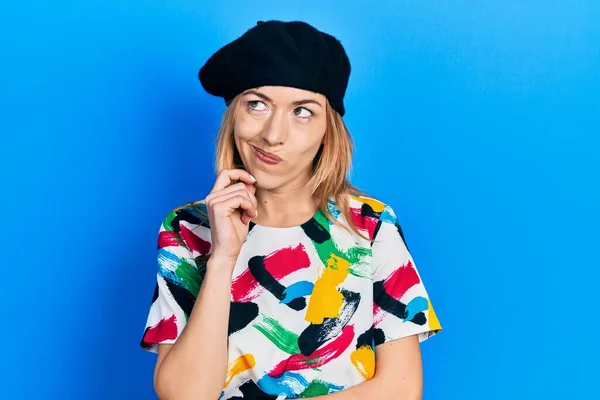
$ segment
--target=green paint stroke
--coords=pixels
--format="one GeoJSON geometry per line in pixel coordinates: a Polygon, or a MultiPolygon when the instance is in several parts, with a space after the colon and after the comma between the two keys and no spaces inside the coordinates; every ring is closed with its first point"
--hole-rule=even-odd
{"type": "Polygon", "coordinates": [[[163,222],[163,228],[167,231],[174,231],[173,226],[172,228],[171,223],[173,220],[177,215],[175,211],[171,211],[166,217],[163,222]]]}
{"type": "Polygon", "coordinates": [[[182,259],[176,269],[175,273],[182,283],[182,286],[191,293],[194,298],[196,298],[198,294],[202,280],[202,276],[195,265],[189,263],[186,259],[182,259]]]}
{"type": "Polygon", "coordinates": [[[351,264],[361,263],[365,257],[371,256],[372,252],[371,248],[367,248],[359,246],[356,246],[349,249],[346,253],[342,253],[351,264]]]}
{"type": "Polygon", "coordinates": [[[300,354],[300,350],[298,346],[298,335],[295,333],[285,328],[276,320],[269,317],[263,316],[263,321],[260,323],[252,325],[264,335],[277,347],[288,354],[300,354]]]}
{"type": "MultiPolygon", "coordinates": [[[[327,260],[333,255],[348,261],[351,265],[350,272],[352,275],[363,278],[371,278],[370,266],[368,262],[362,261],[367,257],[371,256],[372,252],[370,248],[366,248],[361,246],[356,246],[349,249],[345,252],[341,251],[336,245],[333,238],[322,243],[313,242],[320,259],[326,267],[327,265],[327,260]]],[[[325,215],[321,213],[316,213],[315,219],[319,225],[328,232],[330,232],[329,223],[325,215]]]]}
{"type": "MultiPolygon", "coordinates": [[[[327,260],[330,258],[331,254],[338,254],[339,252],[335,245],[334,241],[330,239],[322,243],[318,243],[314,241],[312,241],[315,248],[320,259],[324,265],[327,265],[327,260]]],[[[329,222],[325,216],[322,212],[318,212],[314,217],[315,220],[324,231],[330,232],[329,226],[329,222]]]]}
{"type": "Polygon", "coordinates": [[[324,382],[319,380],[313,380],[305,390],[300,394],[300,398],[309,398],[323,395],[327,395],[329,393],[329,389],[328,385],[324,382]]]}
{"type": "Polygon", "coordinates": [[[358,264],[352,265],[349,271],[352,275],[359,278],[372,279],[373,275],[371,265],[367,263],[360,263],[358,264]]]}

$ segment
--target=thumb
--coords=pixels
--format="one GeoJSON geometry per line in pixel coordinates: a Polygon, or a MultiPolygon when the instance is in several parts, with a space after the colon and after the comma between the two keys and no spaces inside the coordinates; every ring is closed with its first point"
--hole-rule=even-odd
{"type": "Polygon", "coordinates": [[[255,194],[256,192],[256,186],[253,184],[249,184],[245,183],[246,188],[247,188],[250,193],[255,194]]]}

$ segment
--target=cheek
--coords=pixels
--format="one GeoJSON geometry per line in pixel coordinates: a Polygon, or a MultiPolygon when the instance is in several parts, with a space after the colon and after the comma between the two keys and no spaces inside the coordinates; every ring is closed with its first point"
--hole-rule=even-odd
{"type": "Polygon", "coordinates": [[[313,133],[303,132],[303,134],[295,135],[295,139],[290,147],[296,149],[294,152],[299,160],[311,160],[316,154],[322,142],[324,135],[323,133],[313,133]]]}
{"type": "Polygon", "coordinates": [[[322,142],[325,135],[326,125],[325,123],[316,124],[309,126],[304,130],[295,136],[303,143],[300,145],[308,151],[312,151],[312,149],[319,147],[322,142]]]}
{"type": "Polygon", "coordinates": [[[250,118],[245,115],[241,115],[236,121],[234,125],[234,134],[236,138],[243,139],[249,139],[255,136],[261,132],[262,127],[262,123],[254,118],[250,118]]]}

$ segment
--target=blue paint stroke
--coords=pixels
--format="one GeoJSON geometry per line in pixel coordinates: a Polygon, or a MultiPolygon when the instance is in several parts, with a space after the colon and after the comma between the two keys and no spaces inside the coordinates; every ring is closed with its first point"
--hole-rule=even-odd
{"type": "Polygon", "coordinates": [[[407,316],[403,321],[408,321],[412,320],[415,315],[420,312],[426,311],[428,308],[428,300],[424,297],[418,296],[413,299],[408,303],[406,308],[407,316]]]}
{"type": "Polygon", "coordinates": [[[381,211],[380,220],[383,222],[387,222],[393,224],[396,222],[397,218],[390,206],[385,206],[382,212],[381,211]]]}
{"type": "Polygon", "coordinates": [[[257,382],[258,386],[265,392],[273,395],[284,396],[287,398],[297,398],[299,393],[303,391],[308,387],[309,383],[301,374],[294,372],[286,371],[281,377],[277,378],[272,377],[266,374],[257,382]]]}
{"type": "MultiPolygon", "coordinates": [[[[266,393],[279,396],[283,395],[287,398],[292,399],[298,398],[300,393],[301,393],[311,384],[300,373],[287,371],[279,378],[274,378],[266,374],[257,382],[258,386],[266,393]]],[[[327,386],[328,388],[328,393],[331,393],[343,390],[346,386],[335,385],[331,383],[317,379],[312,382],[313,383],[318,382],[327,386]]]]}
{"type": "Polygon", "coordinates": [[[328,209],[335,218],[338,219],[338,218],[341,213],[341,212],[335,201],[331,199],[329,199],[328,202],[328,209]]]}
{"type": "Polygon", "coordinates": [[[284,298],[279,303],[287,304],[297,298],[305,296],[311,294],[314,286],[314,283],[307,281],[300,281],[291,285],[284,290],[283,294],[284,298]]]}
{"type": "Polygon", "coordinates": [[[169,251],[164,248],[158,249],[158,272],[160,276],[175,283],[179,285],[182,283],[180,279],[176,274],[173,268],[175,268],[181,263],[181,259],[173,253],[169,251]],[[172,268],[169,268],[170,265],[172,268]]]}

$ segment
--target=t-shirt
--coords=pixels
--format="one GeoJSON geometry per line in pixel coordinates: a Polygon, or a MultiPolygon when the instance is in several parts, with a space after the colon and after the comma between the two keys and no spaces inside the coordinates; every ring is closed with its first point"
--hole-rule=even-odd
{"type": "MultiPolygon", "coordinates": [[[[308,222],[292,227],[267,227],[252,223],[233,271],[228,336],[228,372],[220,398],[225,400],[302,398],[328,394],[356,385],[374,376],[376,345],[415,334],[421,342],[441,331],[441,326],[405,241],[398,219],[391,207],[375,199],[357,195],[349,195],[350,215],[359,230],[373,242],[328,220],[320,210],[308,222]]],[[[205,203],[201,202],[174,209],[164,220],[158,233],[158,261],[157,282],[141,344],[143,348],[156,353],[158,343],[174,343],[182,332],[190,315],[202,281],[207,257],[211,250],[211,233],[205,203]]],[[[343,215],[335,202],[330,199],[328,207],[335,218],[344,222],[343,215]]]]}

